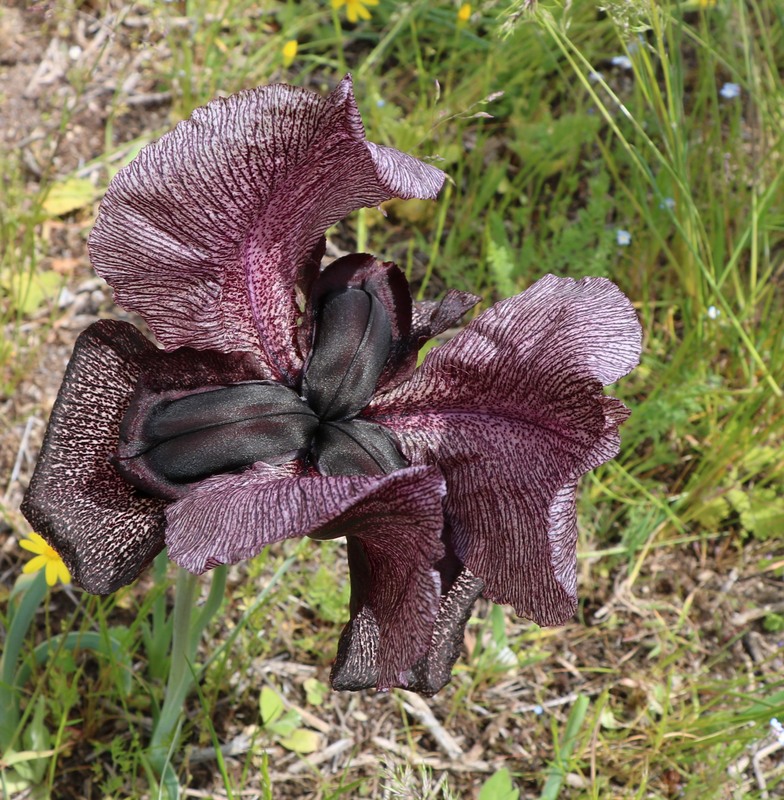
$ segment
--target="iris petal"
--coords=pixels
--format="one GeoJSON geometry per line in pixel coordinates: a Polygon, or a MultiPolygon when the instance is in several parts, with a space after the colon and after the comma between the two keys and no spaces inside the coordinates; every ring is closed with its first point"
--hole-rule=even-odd
{"type": "Polygon", "coordinates": [[[459,656],[463,646],[465,628],[474,605],[484,588],[484,581],[471,574],[469,570],[463,569],[447,593],[442,597],[429,648],[425,656],[413,666],[406,679],[408,689],[429,696],[435,695],[450,680],[452,668],[459,656]]]}
{"type": "Polygon", "coordinates": [[[390,430],[380,425],[360,420],[339,423],[322,423],[318,430],[313,449],[316,468],[323,475],[375,475],[389,473],[407,466],[407,460],[401,455],[390,430]]]}
{"type": "Polygon", "coordinates": [[[225,351],[259,351],[274,378],[294,386],[303,363],[297,335],[300,310],[294,288],[303,280],[326,228],[363,205],[372,207],[392,197],[434,198],[443,184],[444,173],[398,151],[368,144],[348,76],[327,98],[306,90],[283,85],[267,86],[211,102],[158,141],[144,148],[133,162],[115,176],[101,204],[99,216],[89,241],[91,259],[97,272],[113,286],[117,303],[142,315],[166,349],[184,346],[225,351]]]}
{"type": "Polygon", "coordinates": [[[574,612],[576,605],[576,534],[574,494],[578,477],[616,455],[619,447],[618,426],[629,413],[621,403],[602,394],[601,386],[626,374],[638,362],[641,346],[641,329],[632,305],[614,285],[603,279],[589,278],[578,281],[547,276],[519,296],[503,301],[481,315],[447,344],[430,352],[411,380],[375,400],[367,412],[368,417],[392,429],[411,464],[436,463],[447,478],[446,518],[453,528],[452,545],[464,565],[487,585],[483,595],[497,602],[513,604],[518,613],[546,625],[563,624],[574,612]]]}
{"type": "Polygon", "coordinates": [[[166,541],[170,557],[185,568],[198,573],[218,564],[233,563],[252,557],[271,542],[308,535],[319,538],[354,537],[361,543],[367,566],[351,578],[357,584],[352,601],[352,618],[367,620],[367,625],[349,623],[340,648],[363,654],[367,662],[357,667],[359,675],[375,674],[378,688],[401,684],[408,670],[424,655],[430,642],[440,594],[440,579],[433,566],[443,553],[440,535],[443,526],[442,499],[446,487],[438,470],[431,467],[406,468],[381,477],[297,475],[295,464],[280,468],[258,463],[239,475],[217,476],[204,481],[167,509],[166,541]]]}
{"type": "Polygon", "coordinates": [[[149,398],[144,393],[136,397],[124,419],[120,434],[120,448],[112,462],[127,481],[154,496],[175,499],[186,492],[189,484],[213,474],[229,472],[262,460],[277,463],[294,458],[306,450],[318,424],[316,416],[295,392],[279,384],[250,382],[187,394],[179,392],[159,394],[149,398]]]}
{"type": "Polygon", "coordinates": [[[120,441],[120,429],[132,400],[142,395],[150,399],[167,392],[190,392],[199,387],[243,382],[258,377],[262,366],[256,357],[245,354],[225,354],[184,349],[171,353],[162,352],[129,323],[105,320],[90,325],[78,338],[53,409],[36,468],[20,509],[33,527],[61,555],[76,584],[95,594],[107,594],[134,580],[163,547],[164,501],[143,493],[123,479],[110,462],[120,441]]]}
{"type": "MultiPolygon", "coordinates": [[[[412,340],[411,330],[412,314],[412,298],[408,282],[402,271],[393,262],[383,262],[368,254],[351,254],[335,260],[323,270],[314,285],[309,303],[312,310],[318,308],[326,295],[333,291],[347,287],[361,289],[369,293],[382,304],[390,324],[391,346],[389,355],[376,385],[377,392],[388,388],[411,375],[415,365],[418,342],[412,340]]],[[[315,315],[306,313],[306,320],[315,315]]]]}
{"type": "Polygon", "coordinates": [[[371,294],[361,289],[348,288],[327,295],[318,311],[313,349],[304,375],[303,392],[308,403],[321,419],[340,420],[353,417],[368,404],[388,357],[391,345],[391,330],[389,318],[382,304],[371,294]]]}
{"type": "Polygon", "coordinates": [[[158,351],[137,329],[127,323],[103,321],[93,324],[79,336],[56,401],[34,473],[22,504],[22,511],[30,523],[61,556],[77,584],[94,593],[106,595],[135,578],[163,547],[163,501],[141,495],[121,478],[108,461],[118,442],[121,421],[135,388],[143,363],[158,351]]]}

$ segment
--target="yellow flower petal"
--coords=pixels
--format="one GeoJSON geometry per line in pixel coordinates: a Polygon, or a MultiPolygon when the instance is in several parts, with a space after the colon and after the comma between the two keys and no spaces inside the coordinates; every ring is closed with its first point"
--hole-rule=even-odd
{"type": "Polygon", "coordinates": [[[69,571],[65,564],[61,560],[57,565],[57,577],[62,584],[67,585],[71,583],[71,576],[69,571]]]}
{"type": "Polygon", "coordinates": [[[297,54],[298,48],[298,44],[297,40],[293,39],[286,42],[282,48],[283,64],[288,67],[292,64],[297,54]]]}
{"type": "Polygon", "coordinates": [[[57,563],[51,560],[46,561],[45,574],[47,585],[51,587],[56,584],[58,575],[58,567],[57,563]]]}
{"type": "Polygon", "coordinates": [[[47,560],[44,555],[39,555],[32,559],[23,567],[22,572],[25,574],[30,574],[38,571],[46,566],[47,560]]]}
{"type": "Polygon", "coordinates": [[[36,554],[22,569],[23,574],[31,574],[44,569],[46,581],[49,586],[54,586],[58,580],[65,584],[71,583],[70,573],[58,553],[38,533],[32,533],[24,540],[20,541],[20,547],[36,554]]]}
{"type": "Polygon", "coordinates": [[[34,532],[29,534],[27,538],[19,541],[20,547],[31,552],[39,554],[44,554],[49,546],[43,538],[43,537],[34,532]]]}
{"type": "Polygon", "coordinates": [[[464,3],[460,8],[457,14],[457,18],[459,23],[465,23],[469,21],[471,14],[471,5],[468,3],[464,3]]]}

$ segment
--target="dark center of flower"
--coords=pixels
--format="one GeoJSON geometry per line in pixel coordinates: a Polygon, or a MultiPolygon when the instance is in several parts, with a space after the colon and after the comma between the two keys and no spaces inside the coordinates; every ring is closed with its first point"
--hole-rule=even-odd
{"type": "Polygon", "coordinates": [[[258,461],[279,464],[298,458],[308,461],[323,475],[375,475],[391,472],[406,465],[388,428],[356,417],[370,401],[392,346],[391,327],[385,308],[375,296],[361,289],[347,288],[326,295],[317,313],[315,339],[302,381],[302,396],[287,386],[266,381],[249,382],[185,392],[151,393],[142,389],[135,396],[123,420],[120,432],[120,445],[112,463],[127,481],[153,496],[174,499],[184,495],[188,485],[212,475],[235,471],[258,461]]]}

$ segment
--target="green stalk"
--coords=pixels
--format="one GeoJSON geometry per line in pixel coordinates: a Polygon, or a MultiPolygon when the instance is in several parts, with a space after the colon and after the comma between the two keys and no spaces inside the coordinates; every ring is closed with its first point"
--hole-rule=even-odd
{"type": "Polygon", "coordinates": [[[198,584],[198,579],[182,568],[178,568],[173,615],[174,619],[170,669],[164,702],[151,739],[149,749],[150,762],[158,775],[162,774],[187,694],[192,685],[193,680],[189,665],[191,636],[190,631],[191,616],[198,584]]]}
{"type": "Polygon", "coordinates": [[[189,656],[192,662],[195,656],[201,637],[207,625],[219,610],[224,599],[227,574],[227,565],[222,565],[213,569],[211,573],[211,585],[206,602],[198,616],[191,626],[189,648],[189,656]]]}
{"type": "Polygon", "coordinates": [[[338,12],[333,6],[331,9],[331,15],[337,43],[337,51],[340,71],[341,75],[346,74],[348,70],[346,64],[344,48],[344,36],[338,12]]]}
{"type": "Polygon", "coordinates": [[[171,753],[176,747],[184,702],[200,671],[195,669],[193,665],[199,642],[205,628],[221,607],[225,591],[227,571],[226,565],[214,569],[211,574],[211,585],[205,605],[194,620],[192,615],[199,582],[197,577],[180,568],[178,570],[174,601],[172,643],[169,676],[164,700],[160,715],[154,728],[149,750],[150,762],[158,775],[163,775],[171,753]]]}

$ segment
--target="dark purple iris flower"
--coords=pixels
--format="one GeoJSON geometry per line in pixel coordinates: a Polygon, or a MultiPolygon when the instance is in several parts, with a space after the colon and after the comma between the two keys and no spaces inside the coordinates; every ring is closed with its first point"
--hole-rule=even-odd
{"type": "Polygon", "coordinates": [[[341,637],[331,681],[337,689],[402,686],[431,695],[448,681],[471,607],[480,594],[546,626],[564,623],[576,610],[575,493],[578,477],[618,453],[618,427],[629,411],[601,390],[637,364],[642,334],[631,303],[608,280],[545,277],[520,295],[496,304],[414,367],[422,343],[455,324],[479,298],[451,290],[441,302],[414,302],[398,267],[363,254],[346,256],[321,269],[325,229],[358,207],[373,207],[390,198],[436,198],[444,173],[401,152],[367,142],[348,77],[327,98],[280,84],[214,101],[146,149],[111,182],[89,243],[95,270],[114,287],[117,302],[142,316],[164,349],[159,349],[129,323],[104,320],[91,325],[77,340],[22,509],[27,519],[61,555],[78,585],[102,595],[134,580],[165,545],[172,560],[194,573],[252,557],[268,544],[292,537],[347,538],[351,583],[350,619],[341,637]]]}

